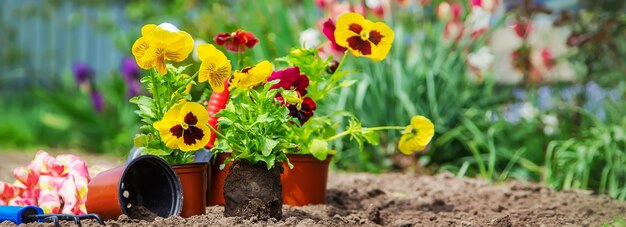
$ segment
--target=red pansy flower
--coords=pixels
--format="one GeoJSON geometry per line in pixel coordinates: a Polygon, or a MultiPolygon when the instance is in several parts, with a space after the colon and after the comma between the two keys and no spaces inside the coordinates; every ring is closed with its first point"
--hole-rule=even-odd
{"type": "Polygon", "coordinates": [[[252,33],[239,29],[234,32],[230,33],[223,32],[218,34],[214,37],[214,41],[219,45],[223,46],[229,51],[237,53],[241,53],[245,52],[246,48],[253,48],[259,41],[252,33]]]}

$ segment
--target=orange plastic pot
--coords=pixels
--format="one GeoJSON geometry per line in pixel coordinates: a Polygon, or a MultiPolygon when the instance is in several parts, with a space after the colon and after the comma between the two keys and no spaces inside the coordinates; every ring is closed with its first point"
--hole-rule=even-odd
{"type": "MultiPolygon", "coordinates": [[[[290,169],[285,162],[283,165],[285,171],[281,174],[283,203],[287,205],[296,206],[301,206],[313,204],[325,204],[326,189],[328,176],[329,163],[332,155],[322,162],[311,155],[289,154],[287,156],[295,168],[290,169]]],[[[228,153],[221,153],[217,155],[214,165],[213,163],[210,168],[209,187],[207,191],[207,205],[211,206],[216,205],[224,205],[224,201],[223,192],[224,182],[230,168],[230,162],[222,171],[218,168],[223,162],[227,158],[232,156],[228,153]]]]}
{"type": "Polygon", "coordinates": [[[145,155],[137,158],[124,165],[103,172],[95,176],[88,185],[88,191],[86,201],[86,208],[89,213],[97,213],[103,220],[116,219],[122,214],[128,214],[129,209],[133,206],[142,206],[159,216],[164,217],[168,217],[174,215],[179,215],[182,209],[183,199],[182,187],[178,177],[172,169],[165,161],[158,157],[150,155],[145,155]]]}
{"type": "Polygon", "coordinates": [[[206,202],[207,176],[208,163],[204,162],[194,163],[178,165],[173,165],[172,167],[178,176],[182,185],[183,197],[183,207],[180,216],[185,218],[197,215],[203,215],[206,211],[205,200],[206,202]]]}

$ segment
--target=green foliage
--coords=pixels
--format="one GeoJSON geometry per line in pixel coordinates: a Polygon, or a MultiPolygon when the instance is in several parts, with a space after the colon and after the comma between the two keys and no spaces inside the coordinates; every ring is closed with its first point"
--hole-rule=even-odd
{"type": "Polygon", "coordinates": [[[168,71],[166,75],[160,75],[154,69],[150,70],[141,80],[141,84],[145,86],[151,93],[153,97],[143,96],[137,96],[130,99],[130,102],[135,104],[139,107],[135,112],[144,124],[140,128],[144,133],[135,135],[134,142],[134,147],[143,147],[142,153],[154,155],[162,157],[171,164],[181,164],[190,162],[194,159],[192,152],[185,152],[167,147],[161,139],[158,131],[152,126],[155,122],[160,121],[168,110],[177,103],[191,100],[191,96],[186,90],[187,85],[195,83],[194,79],[197,74],[192,77],[185,77],[183,73],[188,66],[177,67],[167,64],[168,71]]]}
{"type": "Polygon", "coordinates": [[[622,199],[626,199],[626,134],[624,130],[626,127],[626,118],[620,126],[614,125],[613,126],[600,124],[584,131],[580,137],[573,138],[562,141],[554,141],[550,143],[547,149],[545,168],[545,181],[550,186],[559,189],[570,189],[574,188],[587,189],[592,189],[601,193],[605,193],[614,198],[622,199]]]}
{"type": "Polygon", "coordinates": [[[613,217],[613,222],[614,223],[610,224],[607,222],[603,223],[602,226],[603,227],[626,227],[626,220],[623,220],[625,219],[618,216],[614,216],[616,217],[613,217]]]}
{"type": "MultiPolygon", "coordinates": [[[[468,36],[464,36],[457,42],[443,39],[446,25],[442,21],[434,22],[418,19],[424,15],[414,14],[406,14],[392,22],[397,39],[385,61],[376,64],[358,59],[346,62],[346,67],[356,72],[347,79],[357,79],[356,86],[343,89],[336,102],[335,109],[354,113],[366,125],[407,125],[412,116],[420,114],[430,118],[436,126],[435,144],[431,146],[427,163],[447,163],[472,153],[462,146],[463,141],[453,140],[443,143],[436,143],[443,135],[461,124],[464,112],[469,108],[486,109],[510,96],[505,92],[495,93],[495,84],[488,80],[480,83],[467,77],[466,54],[481,46],[482,40],[474,41],[468,36]],[[403,40],[399,37],[407,37],[408,41],[403,40]]],[[[380,168],[389,168],[381,157],[389,157],[396,151],[395,146],[400,135],[397,131],[390,131],[381,135],[381,146],[387,149],[376,147],[366,147],[371,156],[366,160],[356,156],[346,157],[338,156],[342,163],[337,164],[342,168],[349,168],[361,171],[361,167],[351,167],[353,163],[364,166],[378,166],[375,171],[380,168]]],[[[334,144],[336,149],[352,150],[356,147],[346,147],[341,140],[334,144]]]]}
{"type": "Polygon", "coordinates": [[[89,151],[122,154],[126,153],[131,142],[129,139],[135,131],[137,118],[132,115],[132,108],[128,103],[125,96],[124,84],[119,75],[112,74],[95,82],[92,88],[78,90],[72,79],[71,75],[65,73],[64,80],[55,85],[55,92],[43,87],[36,87],[33,91],[39,106],[33,107],[33,111],[26,113],[39,113],[28,117],[21,114],[16,122],[28,122],[25,126],[13,132],[27,132],[35,137],[31,144],[45,144],[56,146],[80,147],[89,151]],[[102,93],[104,109],[100,112],[95,109],[89,94],[92,90],[102,93]]]}
{"type": "Polygon", "coordinates": [[[212,150],[215,152],[224,152],[228,150],[232,151],[233,158],[226,161],[237,160],[245,160],[253,164],[264,162],[268,169],[273,168],[276,163],[287,162],[291,168],[285,153],[295,149],[298,145],[292,143],[288,140],[291,129],[298,126],[294,123],[298,120],[289,117],[289,110],[279,103],[274,101],[275,97],[282,89],[270,89],[275,82],[269,82],[257,89],[247,90],[233,96],[225,108],[215,115],[220,117],[218,122],[220,139],[218,146],[212,150]]]}

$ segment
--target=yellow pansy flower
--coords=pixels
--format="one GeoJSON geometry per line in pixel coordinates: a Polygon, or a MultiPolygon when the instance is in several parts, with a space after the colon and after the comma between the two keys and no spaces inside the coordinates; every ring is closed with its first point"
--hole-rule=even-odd
{"type": "Polygon", "coordinates": [[[230,75],[232,66],[230,60],[228,60],[224,53],[219,50],[214,46],[210,44],[202,44],[198,46],[198,55],[202,62],[200,67],[200,71],[198,77],[198,81],[201,82],[208,81],[214,92],[224,92],[224,82],[230,75]]]}
{"type": "Polygon", "coordinates": [[[150,69],[156,67],[157,71],[163,76],[167,73],[165,60],[180,62],[187,58],[193,49],[194,41],[188,33],[179,30],[173,25],[164,23],[164,24],[157,26],[153,24],[147,24],[142,27],[142,37],[136,40],[132,47],[132,52],[138,65],[144,69],[150,69]]]}
{"type": "Polygon", "coordinates": [[[392,29],[382,22],[373,22],[364,18],[363,16],[357,13],[345,13],[339,17],[334,34],[336,42],[338,45],[349,49],[353,55],[367,57],[375,61],[379,61],[384,59],[388,53],[392,45],[394,38],[394,33],[392,29]]]}
{"type": "Polygon", "coordinates": [[[235,71],[233,80],[232,80],[230,88],[228,88],[232,90],[232,88],[237,87],[244,90],[248,90],[253,87],[261,83],[266,81],[271,74],[273,69],[271,63],[266,60],[259,63],[254,66],[246,68],[240,71],[235,71]]]}
{"type": "Polygon", "coordinates": [[[405,128],[399,142],[398,146],[401,152],[405,154],[411,154],[418,151],[424,150],[431,140],[434,134],[434,126],[432,122],[427,118],[423,116],[414,116],[411,120],[411,124],[405,128]]]}
{"type": "Polygon", "coordinates": [[[208,114],[205,108],[200,104],[193,102],[184,102],[175,105],[166,113],[162,120],[158,121],[153,124],[154,128],[158,130],[161,139],[167,147],[184,151],[194,151],[202,148],[208,143],[210,136],[210,130],[208,126],[208,114]]]}

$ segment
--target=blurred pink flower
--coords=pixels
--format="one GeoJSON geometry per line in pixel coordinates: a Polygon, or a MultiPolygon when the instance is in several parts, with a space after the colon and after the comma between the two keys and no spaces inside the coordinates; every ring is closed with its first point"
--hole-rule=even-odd
{"type": "Polygon", "coordinates": [[[485,10],[492,12],[494,12],[497,8],[499,4],[499,0],[471,0],[470,3],[472,7],[480,7],[485,10]]]}
{"type": "Polygon", "coordinates": [[[314,2],[318,8],[322,9],[324,10],[330,8],[334,3],[335,5],[336,0],[314,0],[314,2]]]}
{"type": "Polygon", "coordinates": [[[436,15],[439,20],[446,20],[459,21],[461,20],[462,8],[463,8],[461,3],[453,3],[451,4],[447,2],[442,2],[435,7],[436,15]]]}
{"type": "Polygon", "coordinates": [[[515,84],[524,80],[535,83],[544,82],[569,81],[575,80],[575,72],[573,67],[567,59],[560,59],[564,56],[572,49],[567,46],[567,40],[572,30],[568,27],[554,27],[554,17],[542,14],[538,14],[533,17],[531,22],[524,20],[517,22],[510,26],[496,30],[492,35],[490,45],[495,56],[494,67],[494,75],[497,82],[504,83],[515,84]]]}
{"type": "Polygon", "coordinates": [[[87,191],[87,185],[90,179],[86,164],[75,155],[59,155],[56,159],[43,151],[39,151],[32,162],[26,167],[19,167],[14,170],[14,176],[16,179],[16,183],[12,185],[4,182],[0,182],[0,205],[33,206],[38,206],[42,208],[46,214],[53,213],[78,214],[86,214],[85,202],[87,191]]]}

